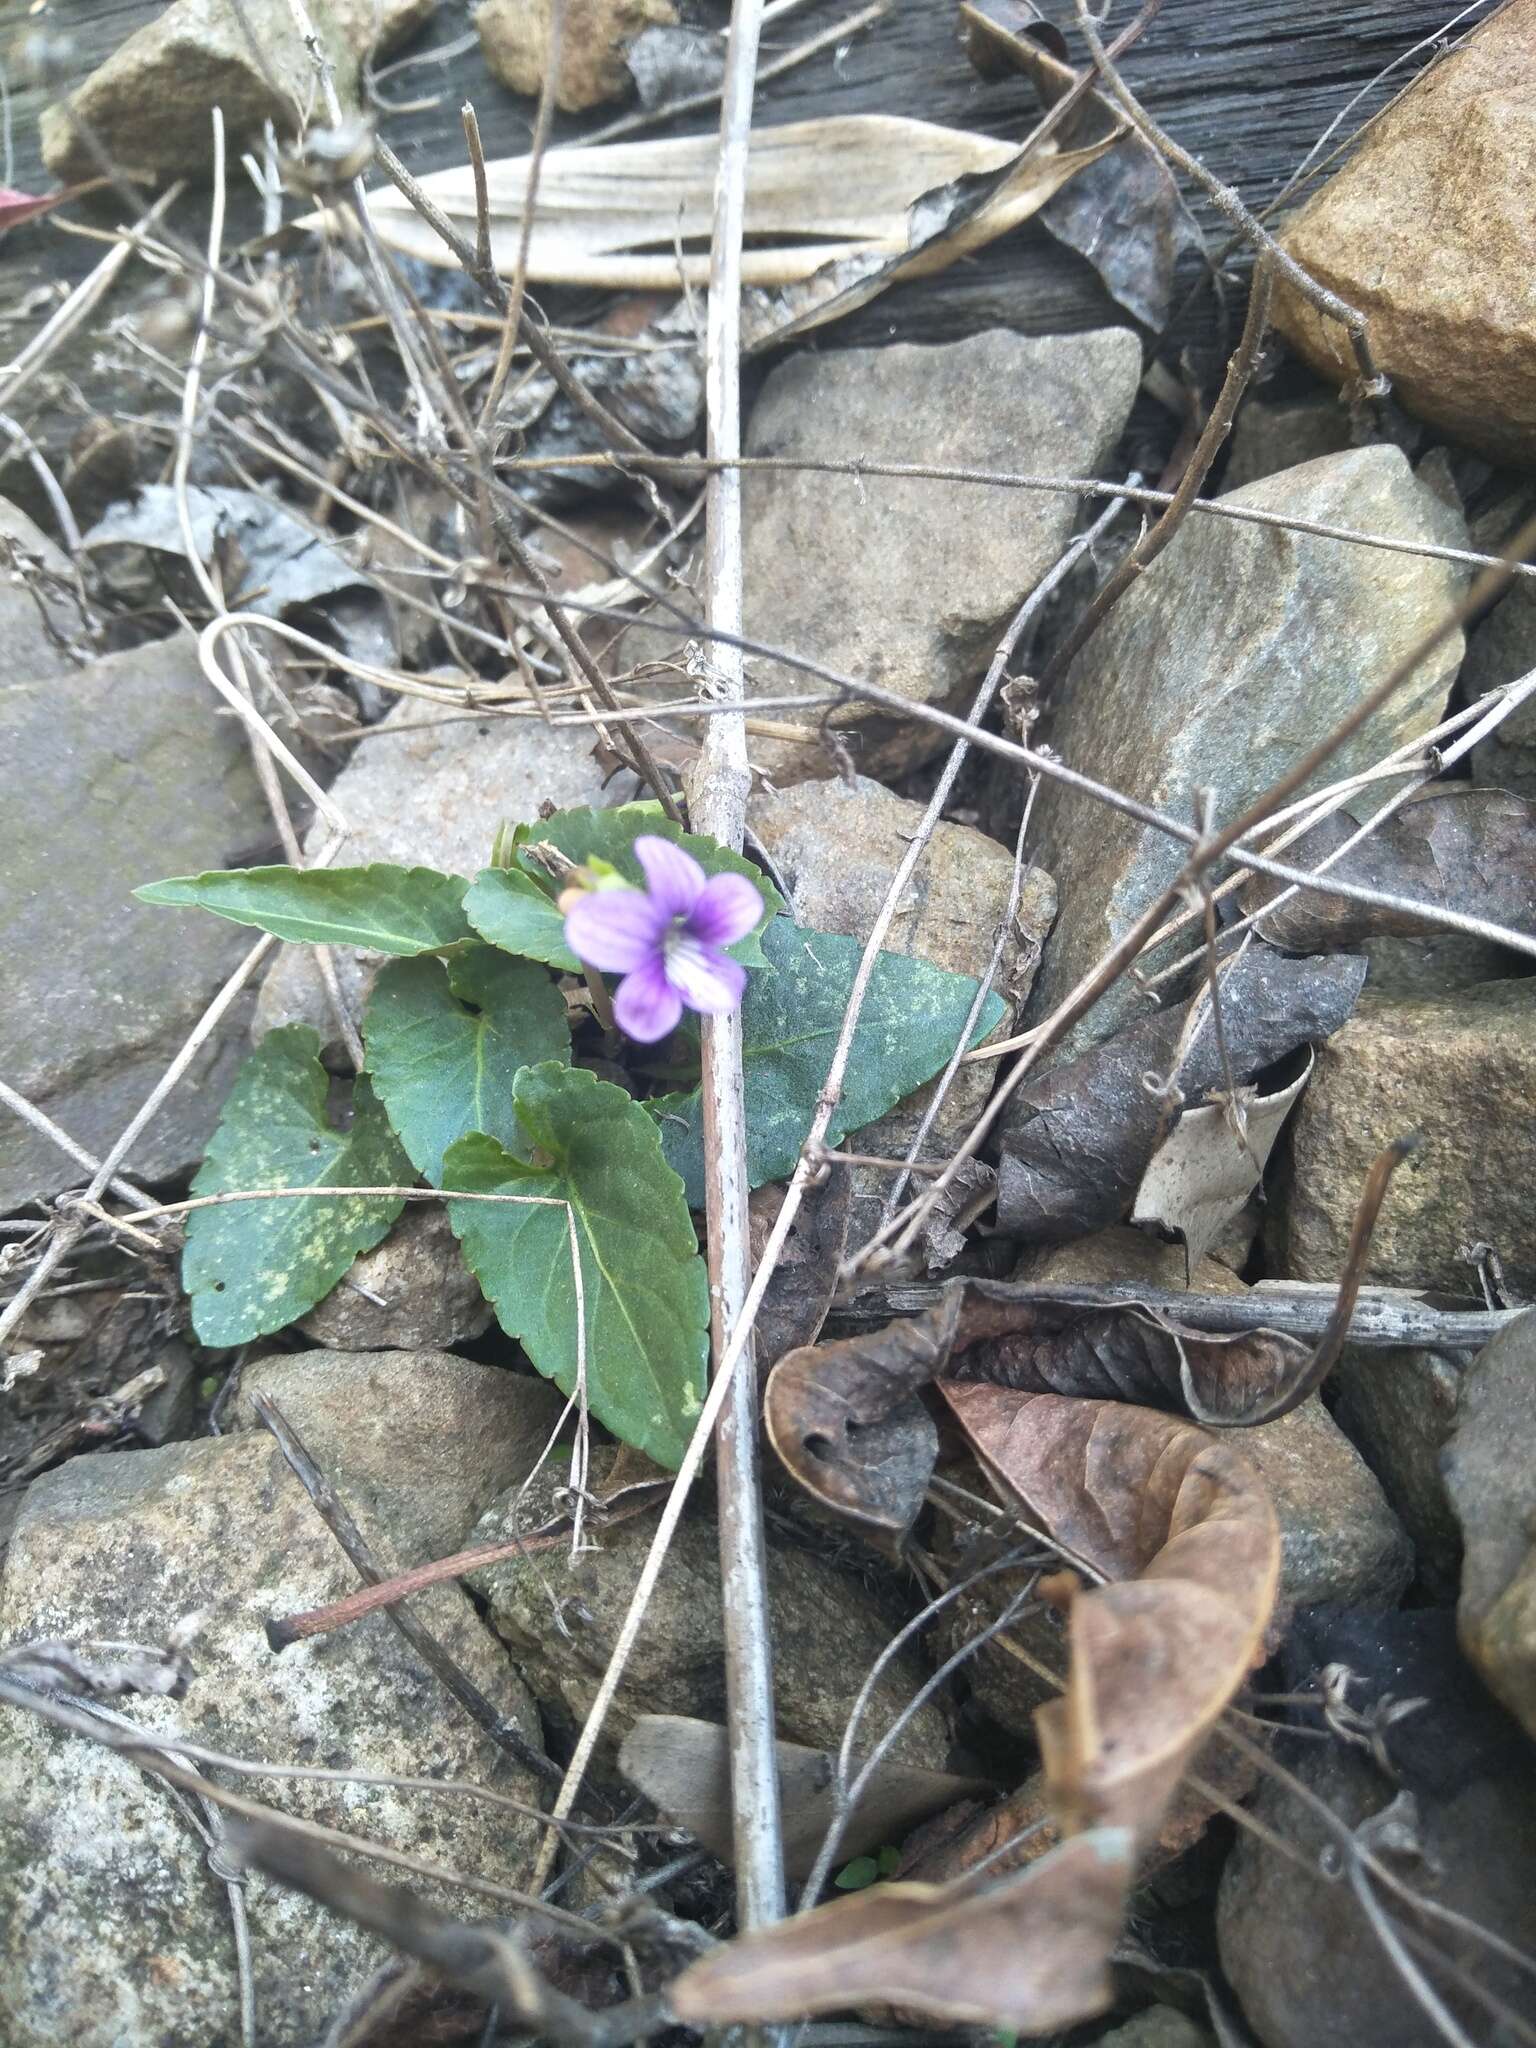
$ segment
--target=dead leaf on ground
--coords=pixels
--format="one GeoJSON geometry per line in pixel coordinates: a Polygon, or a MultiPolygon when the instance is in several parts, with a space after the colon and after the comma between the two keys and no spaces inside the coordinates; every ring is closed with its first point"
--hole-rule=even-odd
{"type": "MultiPolygon", "coordinates": [[[[1200,238],[1164,158],[1136,134],[1125,134],[1049,199],[1037,214],[1038,225],[1090,263],[1109,292],[1139,322],[1158,333],[1168,324],[1177,267],[1183,254],[1200,250],[1200,238]]],[[[991,78],[1014,69],[1031,79],[1043,109],[1056,105],[1079,81],[1079,75],[1066,59],[1066,43],[1026,0],[961,0],[961,39],[976,70],[991,78]]],[[[1116,112],[1099,92],[1087,92],[1060,136],[1068,148],[1118,127],[1116,112]]]]}
{"type": "MultiPolygon", "coordinates": [[[[897,280],[936,274],[1025,220],[1072,175],[1104,152],[1114,135],[1070,151],[1048,141],[1024,156],[1018,145],[902,117],[851,114],[754,130],[747,171],[743,283],[749,288],[744,305],[744,347],[758,349],[853,310],[897,280]]],[[[541,159],[526,271],[529,281],[673,291],[707,284],[719,140],[712,135],[549,150],[541,159]]],[[[487,164],[492,254],[497,269],[510,277],[518,265],[531,159],[522,157],[487,164]]],[[[393,186],[369,194],[369,211],[384,241],[404,254],[442,265],[457,259],[393,186]]],[[[440,172],[420,181],[428,196],[471,241],[477,232],[474,183],[468,167],[440,172]]]]}
{"type": "MultiPolygon", "coordinates": [[[[1156,1085],[1172,1073],[1186,1103],[1195,1103],[1228,1084],[1205,986],[1188,1003],[1140,1018],[1085,1054],[1024,1085],[1018,1102],[1036,1113],[1005,1138],[999,1167],[998,1218],[1002,1230],[1027,1242],[1060,1242],[1096,1231],[1123,1218],[1163,1133],[1168,1108],[1156,1085]]],[[[1302,1046],[1331,1036],[1351,1015],[1365,977],[1366,960],[1346,955],[1295,960],[1255,942],[1222,967],[1219,978],[1222,1024],[1232,1078],[1240,1084],[1302,1046]]]]}
{"type": "Polygon", "coordinates": [[[1106,2010],[1113,2000],[1108,1957],[1119,1931],[1134,1863],[1132,1837],[1123,1829],[1096,1829],[1073,1838],[1037,1863],[998,1882],[971,1879],[949,1886],[883,1883],[717,1947],[683,1973],[670,1988],[672,2009],[685,2024],[708,2026],[786,2020],[875,2002],[948,2022],[968,2022],[1045,2032],[1106,2010]]]}
{"type": "MultiPolygon", "coordinates": [[[[1536,808],[1527,800],[1501,790],[1469,788],[1432,791],[1405,805],[1358,846],[1331,863],[1328,872],[1337,879],[1422,902],[1429,908],[1475,915],[1528,934],[1536,934],[1536,808]]],[[[1440,928],[1432,918],[1303,890],[1261,919],[1259,931],[1269,943],[1296,952],[1338,952],[1375,937],[1430,937],[1440,928]]],[[[1288,864],[1311,868],[1320,865],[1358,829],[1357,821],[1341,811],[1324,818],[1285,852],[1288,864]]],[[[1251,915],[1284,891],[1286,884],[1255,874],[1242,892],[1243,910],[1251,915]]]]}
{"type": "MultiPolygon", "coordinates": [[[[641,1715],[623,1741],[619,1759],[621,1773],[670,1820],[688,1829],[710,1853],[729,1865],[735,1858],[728,1732],[718,1724],[681,1716],[641,1715]]],[[[890,1757],[876,1766],[842,1830],[842,1844],[851,1855],[901,1839],[915,1824],[958,1801],[990,1797],[995,1789],[986,1781],[920,1769],[890,1757]]],[[[776,1748],[786,1870],[799,1879],[810,1873],[834,1813],[835,1758],[830,1752],[780,1740],[776,1748]]]]}
{"type": "Polygon", "coordinates": [[[1055,1811],[1068,1828],[1122,1826],[1149,1844],[1188,1762],[1261,1654],[1280,1578],[1279,1522],[1262,1480],[1230,1440],[1211,1436],[1193,1424],[1142,1408],[946,1382],[941,1391],[985,1468],[1074,1561],[1110,1581],[1075,1595],[1068,1616],[1069,1676],[1065,1693],[1036,1714],[1046,1779],[1055,1811]]]}
{"type": "Polygon", "coordinates": [[[1285,1086],[1266,1095],[1240,1089],[1236,1102],[1215,1102],[1184,1111],[1145,1169],[1131,1212],[1132,1223],[1182,1235],[1191,1271],[1231,1220],[1241,1213],[1260,1180],[1277,1137],[1312,1073],[1314,1058],[1309,1049],[1299,1074],[1285,1086]]]}
{"type": "MultiPolygon", "coordinates": [[[[816,1342],[836,1290],[847,1239],[853,1184],[852,1174],[837,1170],[803,1201],[765,1294],[755,1325],[757,1359],[764,1369],[788,1352],[816,1342]]],[[[752,1265],[759,1263],[787,1191],[785,1183],[770,1183],[756,1189],[749,1198],[749,1234],[752,1265]]]]}

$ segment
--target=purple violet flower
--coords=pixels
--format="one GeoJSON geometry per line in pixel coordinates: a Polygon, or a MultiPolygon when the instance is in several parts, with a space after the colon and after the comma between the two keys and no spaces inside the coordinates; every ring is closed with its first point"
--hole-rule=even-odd
{"type": "Polygon", "coordinates": [[[634,852],[646,876],[646,889],[605,887],[584,894],[565,916],[565,941],[585,966],[624,975],[614,995],[614,1021],[628,1037],[642,1043],[657,1043],[677,1027],[685,1007],[704,1014],[727,1013],[742,1000],[746,971],[722,949],[753,931],[764,911],[760,893],[746,877],[730,871],[708,877],[697,861],[679,846],[657,835],[643,835],[634,840],[634,852]]]}

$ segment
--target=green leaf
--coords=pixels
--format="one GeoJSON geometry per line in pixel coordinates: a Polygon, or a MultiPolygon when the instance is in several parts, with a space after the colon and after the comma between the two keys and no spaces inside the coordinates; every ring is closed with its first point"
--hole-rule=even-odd
{"type": "Polygon", "coordinates": [[[413,1164],[433,1185],[442,1186],[443,1157],[450,1144],[471,1132],[487,1133],[515,1152],[523,1149],[513,1105],[513,1082],[519,1068],[544,1061],[569,1059],[569,1035],[564,1000],[544,968],[477,944],[445,961],[433,958],[392,961],[379,973],[364,1016],[367,1070],[413,1164]]]}
{"type": "MultiPolygon", "coordinates": [[[[779,917],[762,936],[769,970],[750,976],[742,1006],[748,1169],[752,1186],[791,1174],[812,1121],[864,944],[851,938],[805,930],[779,917]]],[[[841,1098],[827,1137],[830,1144],[873,1121],[944,1067],[965,1023],[978,983],[917,959],[881,952],[861,1012],[841,1098]]],[[[665,1157],[684,1180],[691,1206],[702,1207],[704,1196],[701,1099],[696,1091],[653,1098],[646,1106],[659,1119],[665,1157]]],[[[1005,1011],[1002,1000],[989,994],[972,1042],[991,1032],[1005,1011]]]]}
{"type": "MultiPolygon", "coordinates": [[[[234,1346],[284,1327],[328,1295],[358,1255],[380,1242],[403,1208],[403,1198],[294,1198],[232,1203],[189,1213],[182,1273],[197,1337],[209,1346],[234,1346]]],[[[415,1173],[364,1077],[354,1085],[352,1129],[340,1133],[326,1118],[329,1077],[320,1063],[318,1033],[297,1024],[271,1032],[237,1078],[192,1189],[198,1195],[278,1187],[403,1185],[414,1181],[415,1173]]]]}
{"type": "Polygon", "coordinates": [[[633,839],[643,834],[658,835],[683,847],[709,875],[728,871],[745,875],[764,897],[765,913],[755,931],[726,950],[742,964],[753,968],[762,965],[761,936],[771,918],[786,907],[780,894],[756,865],[712,839],[686,832],[666,817],[657,803],[646,801],[602,810],[576,809],[557,813],[547,820],[517,827],[511,842],[519,869],[553,899],[561,887],[528,852],[530,844],[550,843],[579,866],[602,860],[633,885],[644,886],[645,875],[633,850],[633,839]]]}
{"type": "Polygon", "coordinates": [[[132,893],[151,904],[200,907],[236,923],[260,928],[282,939],[308,943],[350,945],[400,957],[435,952],[474,937],[463,911],[464,879],[425,868],[380,863],[360,868],[309,869],[275,866],[209,872],[145,885],[132,893]]]}
{"type": "Polygon", "coordinates": [[[853,1891],[867,1888],[875,1882],[880,1873],[876,1859],[868,1854],[851,1859],[836,1875],[833,1880],[834,1887],[843,1891],[853,1891]]]}
{"type": "Polygon", "coordinates": [[[466,1191],[552,1197],[561,1207],[449,1203],[451,1224],[504,1329],[522,1344],[534,1366],[569,1395],[577,1389],[579,1324],[568,1215],[574,1219],[585,1309],[587,1394],[592,1414],[616,1435],[672,1469],[679,1464],[702,1403],[708,1336],[708,1283],[681,1185],[663,1160],[658,1134],[646,1111],[620,1088],[579,1069],[546,1063],[520,1070],[513,1087],[517,1118],[541,1165],[526,1166],[492,1137],[472,1134],[451,1146],[445,1164],[447,1184],[466,1191]]]}
{"type": "Polygon", "coordinates": [[[465,895],[463,906],[467,919],[483,939],[509,953],[568,972],[580,972],[580,963],[565,942],[563,914],[557,909],[553,896],[520,870],[490,868],[480,871],[465,895]]]}

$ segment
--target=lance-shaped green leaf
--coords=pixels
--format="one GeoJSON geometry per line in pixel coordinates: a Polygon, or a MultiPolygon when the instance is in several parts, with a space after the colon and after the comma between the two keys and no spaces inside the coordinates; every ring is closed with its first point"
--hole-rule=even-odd
{"type": "MultiPolygon", "coordinates": [[[[709,875],[724,872],[740,873],[752,882],[764,900],[764,915],[755,931],[726,950],[749,968],[762,965],[761,936],[769,920],[785,907],[782,897],[756,865],[710,838],[686,832],[666,817],[657,803],[645,801],[603,810],[577,809],[556,813],[550,819],[516,827],[511,843],[515,867],[553,900],[563,884],[532,856],[531,846],[549,844],[578,866],[603,861],[631,884],[645,887],[645,875],[633,850],[634,839],[643,834],[662,837],[683,847],[709,875]]],[[[487,892],[485,903],[495,903],[506,916],[505,900],[487,892]]],[[[476,920],[484,936],[502,944],[508,943],[476,920]]],[[[556,965],[576,964],[568,952],[556,965]]],[[[550,959],[551,955],[541,953],[529,956],[550,959]]]]}
{"type": "Polygon", "coordinates": [[[549,888],[543,887],[518,869],[487,868],[474,879],[464,897],[464,914],[483,939],[508,953],[568,972],[580,972],[580,963],[565,942],[564,919],[549,888]]]}
{"type": "Polygon", "coordinates": [[[236,923],[255,927],[289,941],[354,946],[401,957],[432,953],[474,937],[463,910],[465,879],[426,868],[377,863],[365,867],[300,869],[275,866],[209,872],[145,885],[132,892],[139,900],[158,905],[201,907],[236,923]]]}
{"type": "Polygon", "coordinates": [[[473,945],[445,960],[426,958],[392,961],[379,972],[364,1018],[368,1073],[413,1164],[434,1185],[441,1186],[444,1153],[457,1139],[473,1132],[486,1133],[517,1154],[525,1151],[513,1105],[513,1081],[520,1067],[569,1057],[569,1032],[564,1001],[545,969],[484,945],[473,945]]]}
{"type": "MultiPolygon", "coordinates": [[[[752,1186],[792,1173],[829,1067],[863,947],[860,940],[798,928],[789,918],[777,918],[762,937],[768,970],[750,976],[742,1007],[748,1170],[752,1186]]],[[[978,984],[922,960],[881,952],[859,1018],[842,1094],[828,1134],[831,1144],[874,1120],[943,1068],[963,1030],[978,984]]],[[[702,1103],[695,1092],[654,1098],[646,1105],[660,1121],[665,1156],[684,1180],[692,1206],[703,1206],[702,1103]]],[[[992,1030],[1005,1010],[1000,998],[988,995],[972,1043],[992,1030]]]]}
{"type": "Polygon", "coordinates": [[[451,1146],[444,1166],[448,1186],[468,1192],[544,1197],[545,1204],[450,1202],[449,1215],[466,1257],[506,1331],[522,1344],[534,1366],[569,1395],[577,1388],[584,1325],[586,1392],[592,1414],[616,1435],[672,1469],[678,1466],[701,1407],[708,1336],[708,1294],[705,1270],[681,1185],[664,1161],[655,1124],[625,1091],[583,1070],[547,1063],[520,1071],[514,1086],[515,1113],[539,1164],[526,1165],[490,1136],[471,1135],[451,1146]],[[578,1293],[573,1263],[572,1226],[582,1282],[578,1293]]]}
{"type": "MultiPolygon", "coordinates": [[[[210,1346],[238,1345],[286,1326],[328,1294],[358,1256],[380,1242],[405,1205],[401,1197],[295,1197],[235,1202],[189,1213],[182,1275],[198,1339],[210,1346]]],[[[330,1079],[320,1062],[318,1033],[297,1024],[271,1032],[240,1072],[192,1189],[199,1195],[272,1188],[410,1185],[416,1175],[365,1078],[355,1083],[351,1130],[337,1131],[325,1115],[330,1079]]]]}

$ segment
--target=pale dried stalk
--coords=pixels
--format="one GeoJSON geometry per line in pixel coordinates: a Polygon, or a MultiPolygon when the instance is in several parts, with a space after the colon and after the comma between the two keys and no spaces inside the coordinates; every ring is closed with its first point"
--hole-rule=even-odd
{"type": "MultiPolygon", "coordinates": [[[[779,1920],[785,1911],[785,1883],[776,1758],[772,1644],[759,1447],[757,1374],[750,1331],[717,1432],[720,1555],[738,1924],[746,1929],[779,1920]]],[[[709,455],[726,459],[740,455],[741,266],[746,206],[746,183],[762,0],[733,0],[711,249],[706,348],[706,444],[709,455]]],[[[749,1288],[751,1274],[742,1027],[740,1009],[702,1020],[701,1072],[712,1351],[718,1361],[726,1355],[749,1288]]],[[[750,781],[744,715],[714,717],[705,728],[699,761],[689,781],[690,823],[736,851],[742,846],[750,781]]],[[[711,473],[706,490],[705,609],[709,627],[737,636],[743,631],[743,524],[741,471],[725,466],[711,473]]],[[[739,649],[723,647],[712,665],[712,694],[735,706],[745,701],[745,664],[739,649]]]]}

